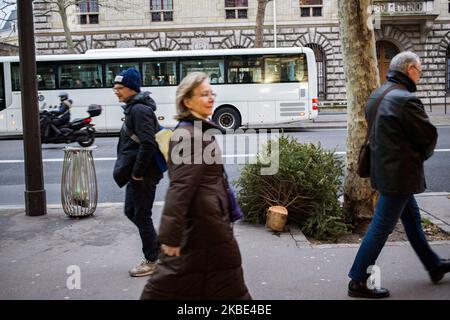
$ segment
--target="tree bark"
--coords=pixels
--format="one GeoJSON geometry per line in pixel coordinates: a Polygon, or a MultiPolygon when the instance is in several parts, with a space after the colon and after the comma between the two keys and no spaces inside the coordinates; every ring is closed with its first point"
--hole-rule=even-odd
{"type": "Polygon", "coordinates": [[[264,30],[265,10],[268,2],[272,1],[270,0],[258,0],[257,13],[256,19],[255,40],[254,46],[255,48],[259,48],[263,47],[263,34],[264,30]]]}
{"type": "Polygon", "coordinates": [[[344,70],[346,78],[347,106],[347,151],[346,155],[347,167],[344,185],[344,213],[358,225],[365,227],[372,216],[377,197],[376,191],[371,188],[370,179],[362,179],[357,174],[357,160],[360,148],[365,139],[367,127],[364,110],[365,104],[372,91],[379,87],[379,82],[374,34],[368,11],[371,0],[338,0],[338,6],[340,25],[340,36],[342,45],[344,70]]]}
{"type": "Polygon", "coordinates": [[[66,38],[67,46],[68,53],[72,54],[75,53],[75,49],[72,38],[71,33],[71,31],[68,25],[66,9],[66,1],[64,0],[57,0],[58,12],[60,16],[62,21],[65,38],[66,38]]]}

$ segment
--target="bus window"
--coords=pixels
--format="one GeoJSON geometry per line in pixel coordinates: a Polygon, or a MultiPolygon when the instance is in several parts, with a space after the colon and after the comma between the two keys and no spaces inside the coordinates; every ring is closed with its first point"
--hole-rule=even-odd
{"type": "Polygon", "coordinates": [[[257,56],[235,56],[233,57],[229,57],[228,66],[228,83],[262,83],[261,77],[262,71],[261,73],[262,58],[257,56]]]}
{"type": "Polygon", "coordinates": [[[306,59],[304,55],[297,56],[288,56],[282,57],[264,56],[265,83],[288,82],[304,82],[308,80],[307,75],[307,64],[306,59]]]}
{"type": "Polygon", "coordinates": [[[143,62],[143,85],[146,86],[176,85],[176,61],[170,61],[166,62],[143,62]]]}
{"type": "Polygon", "coordinates": [[[120,62],[118,63],[107,63],[106,66],[106,85],[109,87],[113,87],[115,77],[120,74],[120,72],[129,68],[133,67],[137,70],[139,70],[139,66],[138,62],[120,62]]]}
{"type": "Polygon", "coordinates": [[[100,64],[94,63],[78,63],[76,64],[66,64],[58,66],[59,87],[63,89],[86,88],[93,87],[93,84],[95,84],[96,80],[101,79],[102,75],[102,68],[100,64]]]}
{"type": "Polygon", "coordinates": [[[39,65],[37,66],[37,70],[38,90],[56,89],[56,82],[55,80],[56,74],[54,66],[39,65]]]}
{"type": "Polygon", "coordinates": [[[180,78],[182,79],[188,74],[192,72],[196,72],[197,71],[206,73],[210,78],[212,84],[217,83],[224,83],[224,62],[222,59],[218,60],[208,59],[202,59],[200,60],[189,60],[181,61],[181,73],[180,78]]]}
{"type": "Polygon", "coordinates": [[[17,63],[15,63],[11,65],[12,91],[20,91],[20,73],[19,64],[17,63]]]}
{"type": "Polygon", "coordinates": [[[4,79],[3,64],[0,64],[0,110],[6,109],[5,108],[5,94],[4,83],[4,79]]]}
{"type": "MultiPolygon", "coordinates": [[[[44,65],[38,65],[36,71],[38,87],[38,90],[55,89],[56,87],[56,83],[55,79],[56,75],[55,68],[54,66],[44,65]]],[[[20,67],[18,63],[13,63],[11,67],[12,91],[21,91],[20,85],[21,87],[20,80],[20,67]]]]}

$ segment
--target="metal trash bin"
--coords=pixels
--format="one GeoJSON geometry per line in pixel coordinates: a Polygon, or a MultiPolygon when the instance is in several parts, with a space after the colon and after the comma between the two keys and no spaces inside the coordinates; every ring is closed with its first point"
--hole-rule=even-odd
{"type": "Polygon", "coordinates": [[[97,181],[93,156],[94,147],[83,148],[79,147],[66,147],[64,150],[64,158],[61,185],[61,201],[64,212],[70,217],[81,217],[93,215],[97,206],[98,196],[97,181]]]}

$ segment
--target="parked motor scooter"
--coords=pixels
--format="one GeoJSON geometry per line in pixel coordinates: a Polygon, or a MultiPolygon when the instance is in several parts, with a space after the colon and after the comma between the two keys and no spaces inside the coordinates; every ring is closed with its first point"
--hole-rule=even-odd
{"type": "Polygon", "coordinates": [[[102,110],[102,106],[95,104],[89,105],[87,110],[89,117],[75,119],[64,125],[59,127],[57,127],[51,122],[55,115],[45,110],[40,112],[41,138],[41,143],[69,143],[76,142],[83,147],[89,147],[95,142],[95,132],[94,124],[92,123],[92,118],[100,115],[102,110]]]}

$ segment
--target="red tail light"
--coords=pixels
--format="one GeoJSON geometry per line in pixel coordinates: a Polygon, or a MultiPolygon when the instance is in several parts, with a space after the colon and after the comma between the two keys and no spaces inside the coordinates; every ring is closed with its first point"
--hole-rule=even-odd
{"type": "Polygon", "coordinates": [[[319,103],[318,98],[313,98],[312,101],[312,110],[318,110],[318,105],[319,103]]]}
{"type": "Polygon", "coordinates": [[[84,119],[82,122],[84,123],[88,123],[89,124],[92,120],[93,119],[89,117],[89,118],[84,119]]]}

